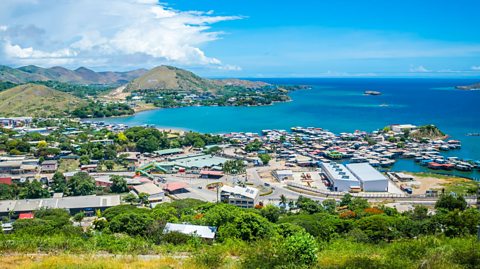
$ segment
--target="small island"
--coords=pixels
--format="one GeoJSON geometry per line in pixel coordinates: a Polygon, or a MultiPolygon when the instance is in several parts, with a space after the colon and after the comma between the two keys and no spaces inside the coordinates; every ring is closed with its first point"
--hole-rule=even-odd
{"type": "Polygon", "coordinates": [[[480,90],[480,83],[478,83],[474,84],[461,86],[456,86],[455,89],[462,90],[480,90]]]}

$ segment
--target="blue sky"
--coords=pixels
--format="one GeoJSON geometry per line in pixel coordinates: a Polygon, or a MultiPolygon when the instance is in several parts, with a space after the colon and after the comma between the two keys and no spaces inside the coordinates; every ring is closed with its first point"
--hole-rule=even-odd
{"type": "Polygon", "coordinates": [[[333,1],[213,0],[169,1],[159,3],[155,0],[82,0],[78,1],[28,0],[5,0],[0,3],[0,43],[3,47],[0,58],[3,63],[14,66],[33,64],[44,66],[63,65],[71,68],[86,66],[96,70],[122,70],[168,64],[186,68],[206,76],[233,77],[480,77],[480,21],[478,17],[479,1],[384,1],[333,1]]]}

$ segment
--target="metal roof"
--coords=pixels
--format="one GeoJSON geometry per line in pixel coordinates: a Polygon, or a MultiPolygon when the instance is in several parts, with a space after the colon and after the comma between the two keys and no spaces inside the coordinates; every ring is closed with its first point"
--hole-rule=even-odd
{"type": "Polygon", "coordinates": [[[258,195],[259,191],[258,189],[249,187],[243,187],[237,186],[231,187],[227,185],[225,185],[221,188],[221,192],[226,192],[247,197],[252,199],[256,199],[258,195]]]}
{"type": "Polygon", "coordinates": [[[359,180],[363,182],[368,181],[372,181],[387,180],[387,178],[377,170],[374,168],[368,163],[354,163],[350,164],[345,165],[359,180]]]}
{"type": "Polygon", "coordinates": [[[202,226],[198,225],[182,224],[167,223],[164,229],[164,233],[177,232],[184,234],[191,235],[196,235],[202,238],[210,239],[214,239],[217,228],[212,226],[202,226]]]}

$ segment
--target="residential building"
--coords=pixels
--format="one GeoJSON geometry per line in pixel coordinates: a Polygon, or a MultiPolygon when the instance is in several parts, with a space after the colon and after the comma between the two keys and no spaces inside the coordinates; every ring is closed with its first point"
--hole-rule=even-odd
{"type": "Polygon", "coordinates": [[[236,186],[232,187],[225,185],[221,188],[220,195],[220,200],[223,202],[244,208],[253,208],[257,203],[259,195],[258,189],[250,187],[244,187],[236,186]]]}
{"type": "Polygon", "coordinates": [[[57,171],[58,167],[58,161],[54,160],[47,160],[43,162],[42,161],[41,167],[41,171],[44,173],[53,173],[57,171]]]}
{"type": "Polygon", "coordinates": [[[144,193],[150,196],[149,197],[148,199],[151,204],[153,203],[157,203],[162,202],[165,196],[165,194],[163,190],[159,187],[153,183],[145,183],[145,184],[133,186],[134,193],[135,192],[138,196],[140,193],[144,193]]]}

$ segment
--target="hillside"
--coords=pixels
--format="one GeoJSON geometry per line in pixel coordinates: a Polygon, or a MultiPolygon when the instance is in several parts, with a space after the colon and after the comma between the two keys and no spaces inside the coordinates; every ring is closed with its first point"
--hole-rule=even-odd
{"type": "Polygon", "coordinates": [[[32,84],[25,84],[0,92],[0,115],[5,116],[48,116],[65,114],[65,109],[73,109],[88,102],[63,92],[57,91],[42,85],[32,84]]]}
{"type": "Polygon", "coordinates": [[[144,74],[148,70],[140,69],[127,72],[96,72],[87,68],[82,67],[72,70],[57,66],[50,68],[44,68],[32,65],[26,66],[17,68],[13,68],[5,66],[0,66],[0,81],[6,82],[10,82],[19,84],[37,81],[55,81],[67,83],[88,84],[113,84],[117,85],[124,84],[144,74]]]}
{"type": "Polygon", "coordinates": [[[426,126],[421,126],[416,130],[411,133],[410,136],[414,138],[421,139],[427,138],[428,139],[443,139],[446,137],[445,133],[444,133],[434,125],[424,125],[426,126]]]}
{"type": "Polygon", "coordinates": [[[139,90],[172,90],[196,91],[200,92],[205,91],[215,91],[221,88],[220,86],[215,84],[211,81],[200,77],[191,72],[171,66],[160,66],[150,70],[142,76],[135,79],[128,84],[125,90],[129,92],[139,90]]]}

